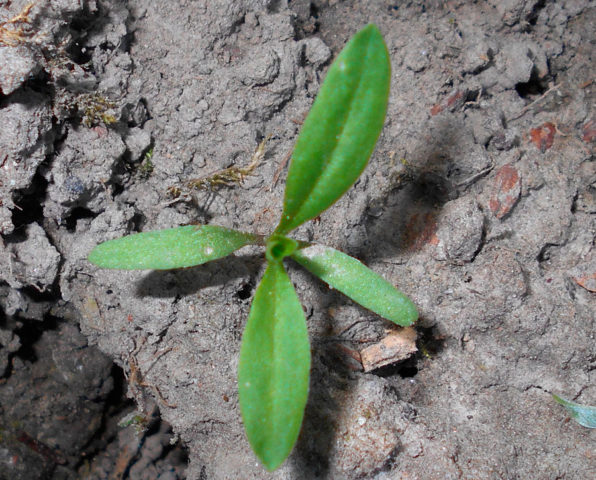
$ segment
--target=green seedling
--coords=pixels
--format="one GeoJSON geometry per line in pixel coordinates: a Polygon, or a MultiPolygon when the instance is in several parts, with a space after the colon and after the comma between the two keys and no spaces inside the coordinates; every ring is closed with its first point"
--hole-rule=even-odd
{"type": "Polygon", "coordinates": [[[368,25],[351,39],[332,65],[297,139],[288,173],[281,221],[269,237],[211,225],[191,226],[135,234],[100,244],[89,254],[89,261],[103,268],[132,269],[171,269],[194,266],[226,256],[246,245],[264,245],[267,267],[255,294],[242,339],[238,372],[239,402],[246,433],[253,450],[268,470],[277,469],[288,456],[297,440],[307,400],[311,357],[305,315],[284,265],[284,258],[289,257],[331,286],[366,308],[401,326],[411,325],[417,318],[417,310],[412,301],[388,282],[357,260],[335,249],[289,238],[287,234],[305,222],[316,217],[338,200],[356,180],[368,162],[384,123],[390,84],[390,62],[385,42],[376,26],[368,25]]]}
{"type": "Polygon", "coordinates": [[[128,414],[121,418],[117,425],[120,428],[125,428],[131,425],[134,425],[135,430],[138,436],[147,429],[148,423],[148,416],[136,411],[135,411],[128,414]]]}
{"type": "Polygon", "coordinates": [[[563,406],[577,423],[587,428],[596,428],[596,406],[588,406],[569,401],[555,394],[552,394],[554,400],[563,406]]]}
{"type": "Polygon", "coordinates": [[[153,172],[155,167],[152,160],[153,154],[153,147],[151,147],[145,154],[141,163],[138,170],[141,178],[146,179],[150,177],[153,172]]]}

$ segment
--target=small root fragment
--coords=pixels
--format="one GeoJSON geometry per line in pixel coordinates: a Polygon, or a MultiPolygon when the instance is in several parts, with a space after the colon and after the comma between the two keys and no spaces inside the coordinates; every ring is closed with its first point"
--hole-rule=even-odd
{"type": "Polygon", "coordinates": [[[268,135],[260,143],[251,158],[250,162],[245,167],[240,167],[235,165],[215,172],[207,176],[189,180],[182,188],[178,186],[170,186],[167,191],[171,197],[176,198],[180,197],[184,190],[199,190],[212,192],[224,187],[234,187],[235,185],[242,184],[247,177],[252,175],[254,171],[261,162],[265,153],[265,145],[272,135],[268,135]]]}
{"type": "Polygon", "coordinates": [[[561,84],[553,84],[549,86],[549,87],[543,94],[520,110],[516,115],[507,119],[508,122],[511,122],[520,118],[529,110],[542,101],[550,94],[555,91],[559,91],[561,84]]]}
{"type": "Polygon", "coordinates": [[[29,16],[30,12],[35,5],[33,2],[28,4],[14,17],[6,21],[0,23],[0,44],[13,47],[30,41],[33,36],[33,32],[26,31],[24,27],[31,24],[29,16]]]}
{"type": "MultiPolygon", "coordinates": [[[[176,404],[169,403],[164,397],[158,387],[146,381],[145,380],[138,364],[137,355],[146,341],[146,337],[143,337],[141,343],[140,341],[137,345],[135,341],[135,348],[128,358],[130,373],[127,377],[130,386],[133,392],[135,398],[142,411],[146,412],[143,395],[138,387],[150,388],[157,399],[165,406],[171,408],[177,408],[176,404]]],[[[147,371],[152,368],[154,364],[158,361],[160,357],[172,350],[170,347],[156,354],[154,361],[149,367],[147,371]]]]}
{"type": "Polygon", "coordinates": [[[291,157],[293,151],[291,148],[286,154],[282,160],[280,164],[274,174],[273,181],[270,187],[269,186],[269,191],[273,190],[277,184],[283,170],[285,168],[289,161],[291,157]]]}

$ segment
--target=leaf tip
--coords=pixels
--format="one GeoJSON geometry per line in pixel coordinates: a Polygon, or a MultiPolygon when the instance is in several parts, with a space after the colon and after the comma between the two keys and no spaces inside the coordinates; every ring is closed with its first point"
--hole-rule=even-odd
{"type": "Polygon", "coordinates": [[[554,400],[565,408],[571,417],[580,425],[587,428],[596,428],[596,406],[591,406],[579,404],[565,399],[555,394],[551,394],[554,400]]]}
{"type": "Polygon", "coordinates": [[[287,456],[281,459],[267,459],[259,457],[259,459],[264,467],[267,471],[272,472],[276,470],[283,464],[287,457],[287,456]]]}
{"type": "Polygon", "coordinates": [[[104,256],[102,253],[101,244],[99,244],[94,247],[88,255],[87,257],[87,261],[99,267],[102,267],[104,262],[104,256]]]}

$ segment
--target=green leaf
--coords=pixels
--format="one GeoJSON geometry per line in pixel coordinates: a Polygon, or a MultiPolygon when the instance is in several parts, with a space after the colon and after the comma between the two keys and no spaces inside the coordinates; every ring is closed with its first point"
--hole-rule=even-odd
{"type": "Polygon", "coordinates": [[[596,428],[596,406],[587,406],[575,403],[564,399],[552,393],[553,398],[560,404],[564,406],[575,421],[581,425],[588,428],[596,428]]]}
{"type": "Polygon", "coordinates": [[[282,262],[270,262],[255,295],[248,320],[243,334],[238,373],[239,397],[241,411],[247,436],[254,451],[265,467],[271,471],[281,465],[293,448],[300,430],[308,394],[310,362],[310,349],[304,313],[282,262]]]}
{"type": "Polygon", "coordinates": [[[287,179],[283,213],[275,233],[285,234],[306,221],[315,217],[334,203],[355,181],[364,169],[373,150],[384,123],[390,84],[390,64],[387,49],[378,28],[371,24],[360,31],[350,40],[329,69],[325,80],[303,126],[294,149],[287,179]]]}
{"type": "Polygon", "coordinates": [[[296,261],[316,276],[364,307],[401,326],[409,326],[418,319],[418,313],[416,307],[412,301],[388,282],[356,259],[330,247],[314,245],[296,251],[290,256],[296,261]]]}
{"type": "Polygon", "coordinates": [[[146,232],[134,234],[102,243],[95,247],[89,255],[88,260],[92,263],[102,268],[123,269],[131,270],[140,269],[149,269],[162,270],[194,266],[227,256],[236,250],[246,245],[260,243],[260,236],[211,225],[198,226],[190,225],[170,229],[146,232]]]}

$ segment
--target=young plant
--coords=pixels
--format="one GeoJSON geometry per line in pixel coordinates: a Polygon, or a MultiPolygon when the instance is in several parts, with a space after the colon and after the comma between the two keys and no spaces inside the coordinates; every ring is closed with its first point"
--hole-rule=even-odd
{"type": "Polygon", "coordinates": [[[300,430],[308,394],[310,363],[310,350],[305,315],[284,265],[284,258],[289,257],[331,286],[366,308],[399,325],[408,326],[417,319],[417,310],[411,300],[359,261],[335,249],[288,238],[287,234],[305,222],[316,217],[338,200],[356,180],[368,162],[384,123],[390,84],[390,64],[387,50],[378,28],[371,24],[360,31],[350,40],[332,65],[297,139],[288,174],[281,220],[272,234],[268,237],[211,225],[191,226],[135,234],[100,244],[89,254],[89,261],[102,268],[133,269],[170,269],[194,266],[226,256],[246,245],[264,245],[267,267],[255,294],[241,344],[238,375],[239,401],[246,433],[252,448],[267,470],[277,469],[291,452],[300,430]]]}

